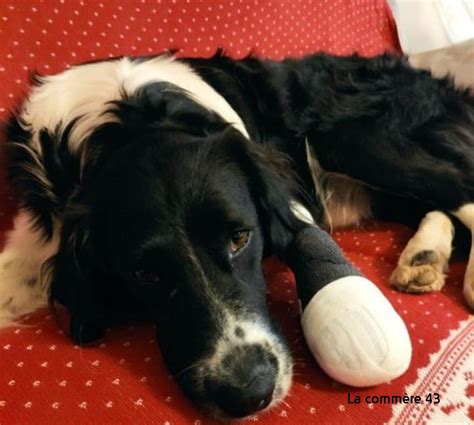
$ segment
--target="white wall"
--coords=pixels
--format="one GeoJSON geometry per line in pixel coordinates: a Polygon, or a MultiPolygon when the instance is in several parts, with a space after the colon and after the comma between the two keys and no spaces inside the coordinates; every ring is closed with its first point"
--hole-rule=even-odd
{"type": "Polygon", "coordinates": [[[401,45],[404,52],[408,54],[416,53],[440,48],[469,39],[474,38],[474,0],[388,0],[396,19],[401,45]]]}

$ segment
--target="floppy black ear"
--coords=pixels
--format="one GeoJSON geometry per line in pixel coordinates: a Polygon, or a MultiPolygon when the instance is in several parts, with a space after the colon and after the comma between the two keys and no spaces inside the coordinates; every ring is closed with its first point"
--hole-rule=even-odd
{"type": "Polygon", "coordinates": [[[248,179],[248,184],[257,205],[259,216],[265,239],[265,250],[267,254],[275,254],[284,257],[287,249],[295,234],[307,225],[296,217],[291,208],[291,201],[303,202],[309,210],[314,209],[305,193],[296,174],[293,170],[291,161],[286,155],[268,147],[240,139],[240,142],[235,142],[231,148],[238,152],[243,169],[248,179]]]}
{"type": "Polygon", "coordinates": [[[90,241],[90,213],[85,205],[75,204],[70,206],[65,210],[59,250],[53,260],[53,271],[50,296],[52,301],[58,301],[67,308],[71,315],[70,330],[70,336],[78,345],[86,345],[100,338],[103,332],[102,326],[103,316],[102,308],[95,283],[97,275],[94,269],[93,253],[90,241]]]}
{"type": "Polygon", "coordinates": [[[131,297],[120,277],[112,273],[107,265],[103,255],[104,249],[99,228],[103,228],[103,223],[96,218],[102,216],[94,212],[93,208],[79,202],[70,202],[63,215],[63,224],[60,245],[58,252],[52,261],[52,274],[50,298],[51,302],[58,301],[67,308],[70,314],[70,336],[74,342],[80,345],[89,345],[102,337],[105,327],[132,319],[143,319],[147,313],[141,304],[131,297]]]}

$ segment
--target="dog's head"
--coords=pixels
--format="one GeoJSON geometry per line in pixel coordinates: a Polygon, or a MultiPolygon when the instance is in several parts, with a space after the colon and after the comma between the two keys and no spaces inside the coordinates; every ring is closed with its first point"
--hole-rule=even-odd
{"type": "Polygon", "coordinates": [[[290,211],[289,200],[296,195],[295,180],[284,157],[250,141],[239,132],[181,94],[170,94],[159,102],[147,92],[120,104],[115,111],[121,122],[106,126],[91,137],[91,146],[101,140],[114,138],[123,146],[108,153],[102,164],[103,152],[90,159],[97,165],[85,171],[84,182],[65,212],[61,250],[55,260],[55,274],[52,285],[52,296],[66,305],[72,313],[72,335],[80,343],[97,336],[96,330],[114,319],[132,317],[140,310],[156,320],[159,346],[167,365],[186,393],[201,407],[218,416],[244,417],[282,400],[288,391],[291,382],[292,364],[288,348],[267,310],[261,262],[264,251],[282,254],[301,224],[290,211]]]}

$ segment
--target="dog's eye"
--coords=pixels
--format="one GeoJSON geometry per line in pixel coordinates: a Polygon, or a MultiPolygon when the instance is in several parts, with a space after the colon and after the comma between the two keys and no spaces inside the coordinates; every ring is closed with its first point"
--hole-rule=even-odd
{"type": "Polygon", "coordinates": [[[233,232],[229,246],[230,251],[232,256],[236,254],[244,248],[246,247],[249,241],[250,237],[250,231],[248,230],[238,230],[233,232]]]}
{"type": "Polygon", "coordinates": [[[142,268],[139,268],[135,270],[134,275],[135,278],[142,283],[155,283],[160,281],[160,276],[155,271],[147,270],[146,270],[142,268]]]}

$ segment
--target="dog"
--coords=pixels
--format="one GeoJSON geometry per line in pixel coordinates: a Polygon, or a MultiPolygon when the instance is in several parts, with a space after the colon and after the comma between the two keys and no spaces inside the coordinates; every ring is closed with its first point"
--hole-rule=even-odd
{"type": "MultiPolygon", "coordinates": [[[[330,229],[355,224],[370,217],[420,223],[418,231],[408,243],[390,282],[402,291],[425,292],[441,289],[452,248],[454,216],[472,231],[474,227],[474,98],[465,90],[455,88],[450,78],[435,79],[429,72],[412,68],[406,59],[388,55],[367,59],[358,56],[336,57],[321,53],[277,62],[249,57],[236,61],[219,52],[212,58],[177,58],[172,54],[138,58],[125,57],[75,66],[55,76],[39,77],[26,102],[8,123],[7,144],[10,160],[10,180],[19,198],[21,208],[0,258],[0,324],[5,325],[49,300],[63,304],[71,314],[70,337],[80,345],[92,344],[102,337],[104,326],[142,317],[158,324],[158,340],[164,359],[186,394],[210,414],[228,418],[242,417],[273,406],[284,398],[291,384],[292,362],[287,344],[267,311],[261,263],[263,255],[277,255],[284,259],[295,232],[309,221],[330,229]]],[[[470,257],[464,287],[466,302],[474,308],[474,255],[470,257]]]]}

